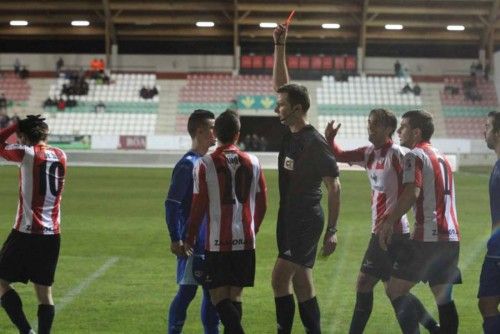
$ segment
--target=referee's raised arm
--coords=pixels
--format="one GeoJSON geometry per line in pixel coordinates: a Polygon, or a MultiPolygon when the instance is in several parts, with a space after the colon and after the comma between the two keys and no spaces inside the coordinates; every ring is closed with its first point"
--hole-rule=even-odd
{"type": "Polygon", "coordinates": [[[275,29],[273,33],[274,45],[274,55],[273,78],[273,88],[276,92],[280,86],[289,83],[289,76],[286,64],[286,58],[285,49],[287,33],[287,28],[284,24],[279,24],[275,29]]]}

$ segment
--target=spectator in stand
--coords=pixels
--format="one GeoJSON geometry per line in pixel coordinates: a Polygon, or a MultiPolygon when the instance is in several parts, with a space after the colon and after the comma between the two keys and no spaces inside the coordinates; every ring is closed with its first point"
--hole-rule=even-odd
{"type": "Polygon", "coordinates": [[[77,102],[75,98],[73,97],[69,97],[67,101],[66,102],[66,107],[71,108],[75,107],[77,106],[77,102]]]}
{"type": "Polygon", "coordinates": [[[265,137],[263,136],[260,137],[261,151],[267,151],[268,142],[267,141],[265,137]]]}
{"type": "Polygon", "coordinates": [[[402,76],[402,68],[401,64],[398,59],[394,64],[394,72],[395,76],[400,77],[402,76]]]}
{"type": "Polygon", "coordinates": [[[476,73],[477,65],[478,65],[476,61],[473,61],[471,65],[470,66],[470,76],[475,77],[476,73]]]}
{"type": "Polygon", "coordinates": [[[4,93],[3,92],[0,96],[0,112],[5,111],[6,111],[7,107],[7,100],[4,93]]]}
{"type": "Polygon", "coordinates": [[[102,101],[98,101],[100,102],[96,105],[95,106],[94,111],[95,109],[95,113],[104,113],[106,110],[106,106],[102,101]]]}
{"type": "Polygon", "coordinates": [[[261,144],[259,136],[257,134],[253,134],[251,140],[251,146],[253,151],[261,151],[261,144]]]}
{"type": "Polygon", "coordinates": [[[64,111],[66,107],[66,101],[62,98],[60,98],[57,104],[57,107],[58,111],[64,111]]]}
{"type": "Polygon", "coordinates": [[[8,115],[5,112],[1,111],[0,112],[0,129],[6,128],[9,124],[10,123],[10,119],[8,115]]]}
{"type": "Polygon", "coordinates": [[[64,61],[62,57],[59,57],[59,58],[56,63],[56,71],[58,75],[60,73],[62,68],[64,65],[64,61]]]}
{"type": "Polygon", "coordinates": [[[420,96],[421,92],[421,89],[419,85],[417,84],[415,84],[413,88],[413,92],[415,96],[420,96]]]}
{"type": "Polygon", "coordinates": [[[29,77],[29,72],[25,66],[22,66],[21,70],[19,72],[19,76],[21,79],[25,79],[29,77]]]}
{"type": "Polygon", "coordinates": [[[244,138],[242,142],[244,147],[244,150],[249,151],[251,151],[251,135],[249,134],[247,134],[244,138]]]}
{"type": "Polygon", "coordinates": [[[18,58],[16,58],[14,62],[14,71],[16,75],[19,74],[21,68],[21,64],[18,58]]]}
{"type": "Polygon", "coordinates": [[[103,59],[102,58],[97,61],[97,70],[102,73],[104,72],[105,68],[105,63],[103,59]]]}
{"type": "Polygon", "coordinates": [[[153,87],[150,91],[152,95],[151,98],[152,98],[157,95],[158,95],[159,91],[158,93],[158,90],[156,86],[153,86],[153,87]]]}
{"type": "Polygon", "coordinates": [[[48,97],[43,103],[43,108],[51,107],[53,106],[57,106],[57,100],[55,99],[50,98],[52,97],[48,97]]]}
{"type": "Polygon", "coordinates": [[[92,72],[97,72],[99,67],[98,60],[95,58],[91,60],[90,64],[90,68],[92,72]]]}
{"type": "Polygon", "coordinates": [[[412,89],[409,84],[410,83],[406,83],[402,90],[401,89],[401,94],[406,94],[414,91],[412,89]]]}
{"type": "Polygon", "coordinates": [[[140,93],[140,97],[144,98],[142,99],[146,99],[148,98],[147,95],[147,88],[144,86],[142,86],[142,87],[139,93],[140,93]]]}
{"type": "Polygon", "coordinates": [[[142,86],[142,87],[139,93],[140,93],[140,96],[144,99],[151,99],[156,95],[158,94],[158,91],[155,85],[153,88],[147,88],[144,86],[142,86]]]}

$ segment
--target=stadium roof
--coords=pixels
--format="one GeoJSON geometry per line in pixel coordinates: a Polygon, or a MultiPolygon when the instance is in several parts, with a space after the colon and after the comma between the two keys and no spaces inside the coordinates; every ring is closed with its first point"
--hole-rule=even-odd
{"type": "Polygon", "coordinates": [[[500,36],[494,29],[500,27],[498,16],[500,0],[304,0],[300,1],[280,0],[150,0],[1,0],[0,5],[0,39],[99,39],[107,36],[109,40],[147,40],[156,41],[195,40],[232,41],[239,42],[269,39],[270,30],[258,27],[261,22],[283,22],[292,9],[297,10],[288,36],[292,41],[323,41],[327,40],[354,43],[358,45],[382,43],[386,45],[392,43],[467,45],[485,46],[489,43],[500,44],[500,36]],[[83,27],[70,26],[73,20],[89,20],[89,26],[83,27]],[[9,26],[10,20],[27,20],[28,26],[9,26]],[[214,22],[214,27],[200,28],[194,24],[199,21],[214,22]],[[464,25],[464,31],[447,31],[447,25],[464,25]],[[335,23],[341,26],[337,29],[322,29],[322,23],[335,23]],[[402,30],[386,30],[385,24],[399,24],[403,26],[402,30]]]}

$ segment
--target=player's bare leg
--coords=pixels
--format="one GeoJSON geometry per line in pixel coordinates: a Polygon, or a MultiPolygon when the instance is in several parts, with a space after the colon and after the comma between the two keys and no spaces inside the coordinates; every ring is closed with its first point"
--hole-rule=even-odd
{"type": "Polygon", "coordinates": [[[274,293],[276,310],[277,328],[277,333],[282,334],[286,334],[291,333],[295,310],[295,303],[293,293],[292,281],[296,269],[293,263],[284,259],[278,258],[275,264],[272,275],[272,285],[274,293]]]}
{"type": "Polygon", "coordinates": [[[34,286],[37,297],[39,303],[37,315],[38,317],[38,334],[46,334],[50,333],[55,314],[55,308],[53,299],[51,286],[40,285],[35,283],[34,286]]]}
{"type": "Polygon", "coordinates": [[[480,311],[483,318],[483,329],[485,334],[489,334],[496,333],[500,330],[500,314],[499,310],[500,300],[500,296],[492,296],[490,297],[483,297],[479,298],[478,305],[480,311]]]}

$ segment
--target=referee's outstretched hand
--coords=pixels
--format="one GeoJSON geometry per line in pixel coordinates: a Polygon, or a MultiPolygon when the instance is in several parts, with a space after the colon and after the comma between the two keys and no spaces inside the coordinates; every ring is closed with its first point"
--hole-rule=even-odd
{"type": "Polygon", "coordinates": [[[324,237],[322,251],[322,256],[328,256],[332,254],[335,250],[337,245],[337,233],[332,233],[328,231],[326,231],[324,237]]]}

